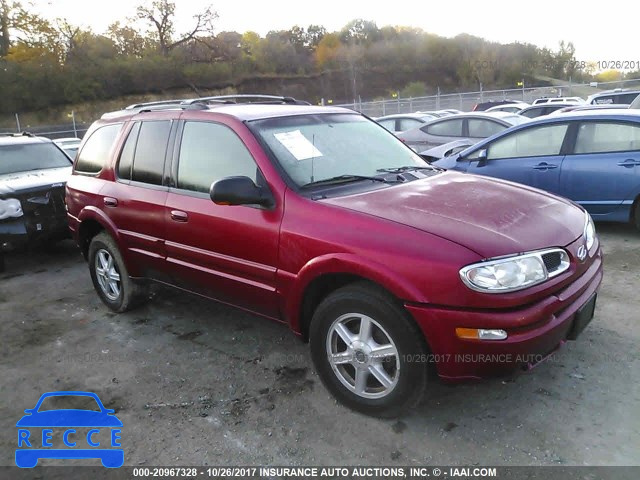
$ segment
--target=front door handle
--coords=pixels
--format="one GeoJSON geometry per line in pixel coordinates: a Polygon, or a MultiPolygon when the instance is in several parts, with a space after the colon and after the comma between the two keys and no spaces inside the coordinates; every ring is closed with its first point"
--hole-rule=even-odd
{"type": "Polygon", "coordinates": [[[627,168],[631,168],[635,166],[640,166],[640,161],[632,159],[626,159],[626,160],[618,162],[617,166],[622,166],[627,168]]]}
{"type": "Polygon", "coordinates": [[[534,166],[533,165],[533,169],[540,170],[546,170],[558,168],[558,166],[554,164],[549,164],[545,162],[542,162],[538,164],[534,166]]]}
{"type": "Polygon", "coordinates": [[[110,207],[115,207],[118,205],[118,201],[116,198],[108,197],[104,197],[103,202],[105,206],[110,207]]]}
{"type": "Polygon", "coordinates": [[[171,213],[171,219],[178,222],[187,222],[188,220],[188,214],[185,212],[177,210],[172,210],[171,213]]]}

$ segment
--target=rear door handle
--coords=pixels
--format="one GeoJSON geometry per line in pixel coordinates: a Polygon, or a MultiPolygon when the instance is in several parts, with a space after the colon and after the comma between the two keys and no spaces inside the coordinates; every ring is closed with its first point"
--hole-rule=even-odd
{"type": "Polygon", "coordinates": [[[118,205],[118,201],[116,198],[108,197],[104,197],[103,202],[105,206],[110,207],[115,207],[118,205]]]}
{"type": "Polygon", "coordinates": [[[178,222],[187,222],[188,220],[188,214],[185,212],[177,210],[172,210],[171,213],[171,219],[178,222]]]}
{"type": "Polygon", "coordinates": [[[554,164],[549,164],[545,162],[542,162],[538,164],[534,166],[533,165],[533,169],[540,170],[546,170],[558,168],[558,166],[554,164]]]}
{"type": "Polygon", "coordinates": [[[627,168],[631,168],[635,166],[640,166],[640,161],[632,159],[626,159],[626,160],[619,162],[618,161],[618,166],[622,166],[627,168]]]}

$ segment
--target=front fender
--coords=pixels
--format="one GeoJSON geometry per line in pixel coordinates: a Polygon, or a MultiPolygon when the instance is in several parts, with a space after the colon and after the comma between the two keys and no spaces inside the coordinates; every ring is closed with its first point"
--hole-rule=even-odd
{"type": "Polygon", "coordinates": [[[291,328],[297,333],[301,333],[301,322],[300,313],[305,291],[314,280],[324,275],[331,274],[348,274],[360,277],[380,285],[398,298],[407,301],[421,303],[428,303],[428,300],[418,288],[386,265],[379,263],[372,259],[349,253],[333,253],[314,258],[304,265],[296,275],[279,271],[281,292],[285,300],[284,311],[291,328]]]}

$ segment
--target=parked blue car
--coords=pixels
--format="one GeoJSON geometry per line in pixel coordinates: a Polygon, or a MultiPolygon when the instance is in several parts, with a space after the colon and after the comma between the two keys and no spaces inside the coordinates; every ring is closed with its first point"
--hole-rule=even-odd
{"type": "Polygon", "coordinates": [[[596,221],[633,222],[640,230],[640,110],[613,110],[572,111],[561,115],[541,118],[506,130],[484,140],[458,153],[433,162],[438,167],[509,180],[541,189],[566,197],[583,206],[596,221]]]}

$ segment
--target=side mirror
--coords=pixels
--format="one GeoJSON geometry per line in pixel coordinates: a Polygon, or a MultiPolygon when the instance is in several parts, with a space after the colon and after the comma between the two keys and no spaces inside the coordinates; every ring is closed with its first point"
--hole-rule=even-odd
{"type": "Polygon", "coordinates": [[[210,189],[210,198],[215,204],[222,205],[252,205],[271,206],[272,202],[270,195],[265,195],[262,188],[258,187],[249,177],[243,176],[233,176],[224,178],[213,183],[210,189]]]}
{"type": "Polygon", "coordinates": [[[476,166],[479,167],[484,167],[487,163],[487,149],[481,149],[478,153],[477,159],[476,157],[477,162],[476,166]]]}

